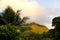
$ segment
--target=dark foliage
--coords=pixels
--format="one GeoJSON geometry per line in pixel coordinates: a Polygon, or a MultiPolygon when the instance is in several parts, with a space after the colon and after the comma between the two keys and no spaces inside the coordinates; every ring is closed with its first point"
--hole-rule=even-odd
{"type": "Polygon", "coordinates": [[[55,35],[55,40],[60,40],[60,16],[58,17],[53,18],[52,22],[52,26],[55,26],[54,31],[51,31],[51,34],[53,32],[55,33],[51,35],[55,35]]]}
{"type": "Polygon", "coordinates": [[[2,14],[2,16],[0,15],[1,18],[0,19],[3,23],[1,23],[0,25],[3,24],[2,25],[6,24],[10,24],[18,26],[20,26],[26,23],[26,21],[28,18],[29,17],[25,17],[21,18],[20,15],[20,10],[16,10],[18,11],[16,13],[12,8],[8,6],[1,14],[2,14]]]}
{"type": "Polygon", "coordinates": [[[0,40],[19,40],[20,38],[20,32],[19,30],[18,32],[19,28],[13,25],[7,24],[9,25],[4,25],[0,26],[0,40]]]}

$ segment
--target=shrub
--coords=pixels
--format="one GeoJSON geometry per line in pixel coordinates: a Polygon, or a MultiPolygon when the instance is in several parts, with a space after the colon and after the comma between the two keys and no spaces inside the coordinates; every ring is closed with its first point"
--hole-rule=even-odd
{"type": "Polygon", "coordinates": [[[9,25],[4,25],[0,26],[0,40],[19,40],[20,38],[20,32],[19,28],[13,25],[7,24],[9,25]]]}

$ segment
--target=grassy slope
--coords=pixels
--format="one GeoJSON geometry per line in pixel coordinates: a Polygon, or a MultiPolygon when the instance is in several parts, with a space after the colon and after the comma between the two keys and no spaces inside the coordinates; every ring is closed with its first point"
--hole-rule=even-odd
{"type": "Polygon", "coordinates": [[[48,32],[49,31],[47,27],[42,25],[34,24],[36,23],[31,23],[30,26],[32,28],[31,32],[32,31],[39,34],[46,32],[48,32]]]}

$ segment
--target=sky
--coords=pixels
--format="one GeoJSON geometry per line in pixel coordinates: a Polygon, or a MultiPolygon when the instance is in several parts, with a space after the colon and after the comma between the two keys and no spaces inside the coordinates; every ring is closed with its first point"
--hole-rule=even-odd
{"type": "Polygon", "coordinates": [[[26,16],[30,18],[29,21],[30,22],[35,22],[41,25],[45,25],[50,29],[55,28],[53,27],[52,26],[52,19],[55,17],[60,16],[60,0],[0,0],[0,11],[4,10],[7,6],[11,6],[16,12],[18,9],[23,10],[21,11],[21,15],[22,17],[26,16]]]}

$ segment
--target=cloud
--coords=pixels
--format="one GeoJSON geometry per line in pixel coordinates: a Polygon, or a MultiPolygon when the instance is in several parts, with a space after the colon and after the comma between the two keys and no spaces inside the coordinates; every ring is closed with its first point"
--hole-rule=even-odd
{"type": "Polygon", "coordinates": [[[58,8],[45,8],[45,11],[44,11],[46,15],[45,16],[45,17],[40,20],[43,22],[39,22],[47,26],[49,29],[54,28],[53,26],[52,28],[52,20],[55,16],[56,17],[60,16],[60,9],[58,8]]]}
{"type": "Polygon", "coordinates": [[[48,9],[44,9],[35,0],[1,0],[1,2],[0,2],[0,6],[2,9],[5,9],[8,5],[11,6],[16,11],[16,10],[20,9],[20,10],[23,10],[21,11],[21,15],[23,18],[24,16],[28,16],[30,19],[29,22],[35,22],[40,24],[43,24],[43,25],[48,25],[49,22],[49,20],[47,16],[48,16],[48,13],[50,12],[50,9],[48,10],[48,9]],[[48,11],[49,11],[49,12],[48,11]]]}
{"type": "Polygon", "coordinates": [[[21,13],[21,15],[22,17],[27,16],[30,18],[29,22],[37,22],[35,23],[46,25],[49,29],[53,28],[51,26],[52,20],[55,16],[59,16],[60,14],[60,9],[58,8],[52,8],[54,7],[50,8],[43,8],[34,0],[1,0],[0,3],[0,8],[5,9],[8,5],[12,7],[15,11],[19,9],[22,10],[21,13]]]}
{"type": "Polygon", "coordinates": [[[43,8],[34,0],[1,0],[0,4],[0,8],[1,6],[4,10],[8,5],[11,6],[16,12],[16,10],[21,9],[22,11],[21,12],[21,16],[28,16],[29,17],[31,21],[36,21],[34,22],[39,21],[39,19],[43,17],[45,14],[43,14],[43,8]]]}
{"type": "Polygon", "coordinates": [[[36,1],[32,1],[30,0],[32,2],[29,2],[29,0],[5,0],[1,0],[0,5],[4,10],[8,5],[12,7],[15,11],[19,9],[20,9],[23,11],[21,12],[22,16],[27,16],[35,18],[38,18],[38,16],[42,16],[43,15],[42,11],[42,7],[40,6],[39,5],[36,1]]]}

